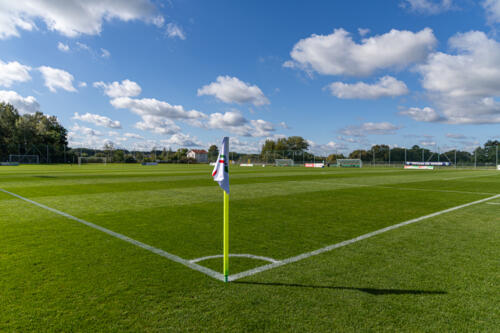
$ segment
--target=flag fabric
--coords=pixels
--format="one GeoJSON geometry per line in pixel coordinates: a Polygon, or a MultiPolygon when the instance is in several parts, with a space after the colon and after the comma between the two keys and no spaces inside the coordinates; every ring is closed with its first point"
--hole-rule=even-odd
{"type": "Polygon", "coordinates": [[[222,141],[222,145],[220,150],[219,155],[214,168],[212,174],[214,181],[218,182],[220,187],[229,195],[229,172],[228,168],[229,142],[229,137],[224,137],[222,141]]]}

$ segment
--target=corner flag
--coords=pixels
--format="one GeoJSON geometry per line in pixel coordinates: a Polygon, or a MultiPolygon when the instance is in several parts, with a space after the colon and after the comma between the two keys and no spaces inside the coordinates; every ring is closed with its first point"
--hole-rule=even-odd
{"type": "Polygon", "coordinates": [[[224,190],[224,194],[223,215],[224,219],[223,230],[223,266],[225,282],[228,282],[229,268],[229,171],[228,167],[229,147],[229,137],[223,137],[222,144],[217,161],[212,174],[214,181],[218,182],[220,187],[224,190]]]}
{"type": "Polygon", "coordinates": [[[228,167],[229,141],[229,137],[223,137],[222,144],[217,161],[213,170],[212,176],[214,181],[218,182],[220,187],[229,195],[229,180],[228,167]]]}

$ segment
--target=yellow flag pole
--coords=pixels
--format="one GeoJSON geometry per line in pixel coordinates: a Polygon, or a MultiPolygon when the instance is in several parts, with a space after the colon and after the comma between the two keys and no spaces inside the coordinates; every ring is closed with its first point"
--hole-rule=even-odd
{"type": "Polygon", "coordinates": [[[223,191],[224,195],[224,215],[223,238],[223,245],[224,259],[223,266],[225,282],[228,282],[229,264],[229,195],[225,192],[227,191],[223,191]]]}

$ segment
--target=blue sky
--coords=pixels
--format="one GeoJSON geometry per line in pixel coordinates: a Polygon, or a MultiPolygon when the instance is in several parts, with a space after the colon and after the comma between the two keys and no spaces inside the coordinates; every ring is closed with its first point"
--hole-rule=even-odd
{"type": "Polygon", "coordinates": [[[168,1],[138,0],[108,1],[0,0],[0,100],[12,103],[22,112],[40,111],[56,116],[70,132],[70,145],[100,147],[109,140],[119,147],[146,149],[154,147],[207,147],[225,135],[231,136],[231,150],[255,152],[266,138],[300,135],[309,140],[314,151],[329,153],[368,147],[379,142],[396,146],[422,145],[443,150],[453,148],[468,149],[500,136],[500,44],[497,32],[500,21],[500,1],[445,0],[343,1],[168,1]]]}

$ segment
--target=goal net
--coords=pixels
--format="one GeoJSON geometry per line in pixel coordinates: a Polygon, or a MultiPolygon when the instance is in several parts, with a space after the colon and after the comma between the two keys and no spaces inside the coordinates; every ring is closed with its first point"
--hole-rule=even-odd
{"type": "Polygon", "coordinates": [[[9,162],[13,163],[26,164],[39,164],[39,156],[37,155],[15,155],[11,154],[10,156],[9,154],[9,162]]]}
{"type": "Polygon", "coordinates": [[[275,160],[276,166],[294,166],[294,161],[291,159],[277,159],[275,160]]]}
{"type": "Polygon", "coordinates": [[[78,165],[87,164],[102,164],[106,165],[107,161],[107,158],[105,157],[97,157],[94,156],[90,157],[78,157],[78,165]]]}
{"type": "Polygon", "coordinates": [[[362,163],[361,159],[338,159],[337,162],[337,167],[343,167],[360,168],[362,167],[362,163]]]}

